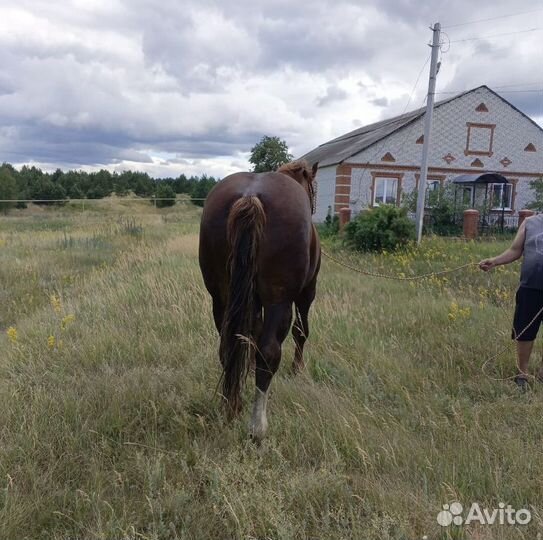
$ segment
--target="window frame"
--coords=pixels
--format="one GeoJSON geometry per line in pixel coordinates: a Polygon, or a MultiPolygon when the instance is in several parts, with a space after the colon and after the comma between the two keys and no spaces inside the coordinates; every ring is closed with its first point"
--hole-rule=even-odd
{"type": "MultiPolygon", "coordinates": [[[[439,182],[439,188],[440,190],[444,188],[446,180],[446,175],[442,175],[428,174],[427,177],[427,181],[425,197],[425,209],[430,209],[435,206],[428,206],[428,200],[430,191],[428,189],[429,184],[432,183],[439,182]]],[[[420,173],[415,173],[415,189],[418,191],[420,183],[420,173]]]]}
{"type": "Polygon", "coordinates": [[[460,203],[464,204],[464,200],[462,194],[464,190],[468,190],[470,191],[470,195],[469,208],[473,208],[475,205],[475,186],[471,185],[461,185],[460,188],[461,199],[460,203]]]}
{"type": "MultiPolygon", "coordinates": [[[[371,207],[376,208],[383,204],[391,204],[386,202],[380,203],[376,203],[377,187],[377,182],[383,180],[386,182],[387,180],[396,182],[396,188],[394,196],[394,205],[399,207],[401,192],[401,186],[403,174],[399,173],[372,172],[372,188],[371,207]]],[[[384,194],[386,200],[386,184],[384,194]]]]}
{"type": "Polygon", "coordinates": [[[497,124],[486,124],[482,123],[466,122],[467,130],[466,147],[464,153],[467,157],[468,155],[479,156],[486,156],[491,157],[493,154],[493,150],[494,132],[497,124]],[[472,130],[475,128],[484,128],[490,130],[490,134],[489,147],[487,151],[477,150],[470,149],[470,143],[472,135],[472,130]]]}
{"type": "Polygon", "coordinates": [[[514,200],[513,196],[514,190],[514,185],[511,181],[506,184],[502,183],[494,183],[490,184],[491,194],[491,202],[490,211],[512,211],[513,209],[514,200]],[[504,201],[503,200],[503,191],[504,187],[509,190],[508,202],[508,206],[495,206],[494,202],[495,194],[494,190],[496,186],[500,186],[500,202],[504,201]]]}

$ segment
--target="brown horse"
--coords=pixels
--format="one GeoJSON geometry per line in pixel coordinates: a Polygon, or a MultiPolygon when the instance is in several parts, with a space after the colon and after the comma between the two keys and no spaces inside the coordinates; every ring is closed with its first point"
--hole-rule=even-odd
{"type": "Polygon", "coordinates": [[[317,165],[311,170],[306,162],[294,162],[283,166],[276,172],[258,173],[237,173],[229,176],[215,186],[206,199],[201,222],[199,256],[200,265],[206,287],[212,297],[214,322],[220,335],[219,357],[223,368],[223,393],[230,418],[241,411],[241,389],[251,364],[255,365],[256,389],[250,431],[254,439],[261,440],[267,429],[266,407],[270,383],[279,366],[281,358],[281,347],[291,327],[293,303],[296,307],[296,319],[292,331],[296,346],[293,368],[295,372],[303,368],[303,347],[309,333],[308,313],[315,296],[321,254],[318,234],[312,222],[315,201],[313,181],[317,165]]]}

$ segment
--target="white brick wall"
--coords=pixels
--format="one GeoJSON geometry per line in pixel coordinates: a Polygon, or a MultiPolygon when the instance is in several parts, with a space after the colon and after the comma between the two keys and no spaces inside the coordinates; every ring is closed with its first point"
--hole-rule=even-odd
{"type": "MultiPolygon", "coordinates": [[[[518,178],[515,211],[523,208],[532,198],[529,182],[543,172],[543,132],[520,113],[486,89],[482,88],[435,109],[428,167],[442,169],[434,174],[445,174],[448,180],[465,173],[479,174],[485,172],[494,171],[513,179],[518,178]],[[467,123],[494,124],[492,155],[465,155],[468,130],[467,123]],[[487,107],[489,112],[479,112],[475,110],[482,101],[487,107]],[[532,142],[538,152],[527,152],[523,149],[532,142]],[[442,157],[452,154],[455,159],[449,165],[442,157]],[[532,177],[516,176],[517,172],[534,173],[532,177]],[[483,167],[471,166],[477,158],[483,163],[483,167]],[[499,162],[505,158],[512,162],[506,166],[499,162]]],[[[361,164],[369,163],[390,166],[390,171],[403,173],[402,189],[407,192],[415,187],[415,171],[403,170],[399,166],[420,166],[422,145],[415,142],[423,133],[423,117],[389,137],[347,160],[346,163],[361,164]],[[388,151],[396,158],[394,163],[382,162],[381,159],[388,151]]],[[[369,205],[372,181],[371,170],[383,170],[375,168],[370,170],[353,168],[351,198],[355,211],[369,205]]],[[[484,144],[485,134],[475,132],[471,139],[480,147],[484,144]]],[[[333,204],[333,193],[327,203],[333,204]]]]}
{"type": "Polygon", "coordinates": [[[317,194],[317,198],[316,211],[313,217],[314,222],[323,222],[325,219],[328,212],[328,208],[331,207],[333,213],[335,195],[336,165],[328,167],[319,168],[316,178],[317,194]]]}

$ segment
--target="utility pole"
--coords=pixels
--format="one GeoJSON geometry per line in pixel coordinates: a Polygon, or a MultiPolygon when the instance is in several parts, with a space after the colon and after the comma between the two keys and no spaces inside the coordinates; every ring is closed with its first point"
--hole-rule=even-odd
{"type": "Polygon", "coordinates": [[[441,24],[436,22],[433,29],[433,34],[429,80],[425,118],[423,144],[420,175],[418,191],[416,221],[417,244],[421,242],[423,225],[424,210],[427,181],[428,159],[433,112],[435,90],[438,66],[437,61],[439,47],[441,24]]]}

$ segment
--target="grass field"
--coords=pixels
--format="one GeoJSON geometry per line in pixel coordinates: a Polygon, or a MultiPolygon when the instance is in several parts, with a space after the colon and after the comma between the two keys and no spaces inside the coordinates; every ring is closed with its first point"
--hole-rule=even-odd
{"type": "MultiPolygon", "coordinates": [[[[515,373],[512,350],[482,368],[483,362],[507,344],[518,265],[483,274],[473,267],[454,274],[411,284],[361,276],[324,259],[306,352],[307,370],[295,378],[288,374],[294,347],[288,338],[280,371],[271,386],[269,438],[258,448],[247,440],[248,406],[240,421],[224,422],[215,392],[220,373],[217,357],[218,340],[197,263],[198,209],[185,203],[160,211],[143,202],[103,201],[88,209],[29,209],[0,219],[0,538],[8,540],[143,539],[418,539],[427,538],[533,539],[543,525],[543,388],[521,395],[510,381],[495,381],[515,373]],[[501,502],[532,511],[532,522],[525,526],[499,525],[439,526],[435,519],[443,504],[454,501],[494,509],[501,502]]],[[[399,255],[349,256],[350,262],[366,269],[404,275],[457,266],[504,250],[505,242],[470,243],[430,238],[421,247],[399,255]]],[[[253,381],[245,394],[249,405],[253,381]]]]}

